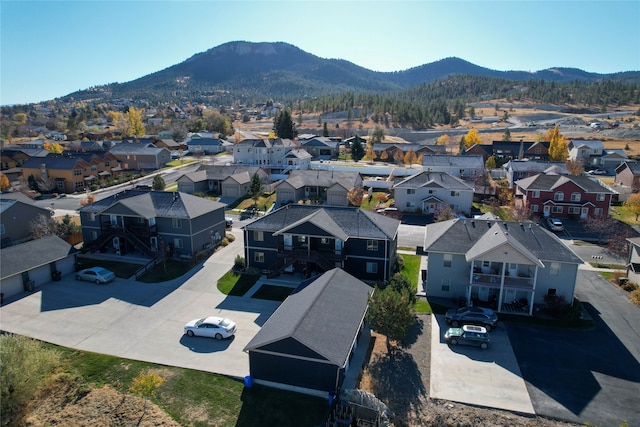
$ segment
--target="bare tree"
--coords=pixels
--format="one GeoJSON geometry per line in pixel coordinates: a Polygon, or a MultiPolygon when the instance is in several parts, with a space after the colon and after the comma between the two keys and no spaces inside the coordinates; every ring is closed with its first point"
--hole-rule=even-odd
{"type": "Polygon", "coordinates": [[[33,239],[38,239],[46,236],[53,235],[57,235],[58,229],[58,225],[56,221],[52,218],[43,214],[39,214],[35,219],[30,222],[30,227],[31,235],[33,239]]]}
{"type": "Polygon", "coordinates": [[[579,159],[568,159],[565,163],[566,167],[570,174],[574,176],[578,176],[584,172],[584,167],[583,162],[579,159]]]}
{"type": "Polygon", "coordinates": [[[36,185],[39,191],[43,193],[50,193],[54,188],[55,190],[56,185],[55,181],[48,176],[43,176],[36,179],[36,185]]]}

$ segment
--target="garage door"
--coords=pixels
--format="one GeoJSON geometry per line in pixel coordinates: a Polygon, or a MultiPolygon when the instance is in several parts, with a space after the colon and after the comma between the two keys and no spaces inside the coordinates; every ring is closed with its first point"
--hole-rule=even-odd
{"type": "Polygon", "coordinates": [[[328,193],[327,196],[327,202],[329,205],[338,206],[347,206],[347,200],[344,194],[342,193],[328,193]]]}
{"type": "Polygon", "coordinates": [[[229,197],[238,198],[239,196],[238,186],[234,185],[224,185],[223,187],[222,196],[227,197],[229,197]]]}
{"type": "Polygon", "coordinates": [[[277,192],[277,201],[280,203],[287,201],[293,201],[294,197],[294,195],[293,190],[288,189],[286,190],[282,190],[277,192]]]}

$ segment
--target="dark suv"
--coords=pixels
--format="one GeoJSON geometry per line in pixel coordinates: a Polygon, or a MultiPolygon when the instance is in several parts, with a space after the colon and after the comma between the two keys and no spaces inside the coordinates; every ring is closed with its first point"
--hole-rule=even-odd
{"type": "Polygon", "coordinates": [[[445,338],[448,344],[453,345],[461,344],[462,345],[467,345],[478,346],[482,349],[488,348],[490,341],[489,335],[484,327],[473,325],[465,325],[461,328],[449,328],[445,334],[445,338]]]}
{"type": "Polygon", "coordinates": [[[486,308],[471,306],[473,307],[464,307],[456,309],[451,309],[446,312],[445,317],[447,323],[454,327],[467,324],[483,326],[489,331],[497,326],[498,318],[493,310],[486,308]]]}

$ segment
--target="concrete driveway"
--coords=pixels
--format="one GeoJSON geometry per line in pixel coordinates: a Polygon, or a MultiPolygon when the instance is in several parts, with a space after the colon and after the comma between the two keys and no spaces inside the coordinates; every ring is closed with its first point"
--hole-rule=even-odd
{"type": "MultiPolygon", "coordinates": [[[[127,358],[211,372],[241,378],[249,374],[248,356],[242,350],[280,303],[245,297],[229,297],[220,293],[216,286],[218,279],[231,268],[236,254],[242,254],[242,239],[240,238],[210,257],[207,261],[191,270],[187,276],[166,283],[150,284],[118,278],[108,286],[76,281],[73,275],[64,276],[61,281],[46,283],[34,292],[8,302],[1,308],[0,329],[10,332],[68,347],[127,358]],[[238,329],[233,339],[218,341],[213,339],[183,336],[183,326],[187,321],[208,315],[221,315],[236,321],[238,329]]],[[[236,236],[242,235],[236,230],[236,236]]]]}
{"type": "Polygon", "coordinates": [[[434,315],[432,321],[430,397],[530,414],[535,413],[517,361],[511,347],[508,335],[503,324],[491,331],[491,346],[486,350],[469,346],[449,346],[443,337],[448,327],[443,315],[434,315]]]}

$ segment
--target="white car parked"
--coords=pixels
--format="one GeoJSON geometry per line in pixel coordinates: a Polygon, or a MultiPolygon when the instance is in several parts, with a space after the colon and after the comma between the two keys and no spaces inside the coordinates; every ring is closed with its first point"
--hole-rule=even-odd
{"type": "Polygon", "coordinates": [[[79,280],[91,281],[99,284],[103,284],[107,283],[111,281],[116,277],[114,273],[104,268],[100,267],[92,267],[80,271],[76,273],[76,279],[79,280]]]}
{"type": "Polygon", "coordinates": [[[231,337],[236,332],[236,323],[228,319],[214,316],[192,320],[185,325],[184,329],[184,333],[191,337],[192,336],[199,336],[215,338],[219,340],[231,337]]]}

